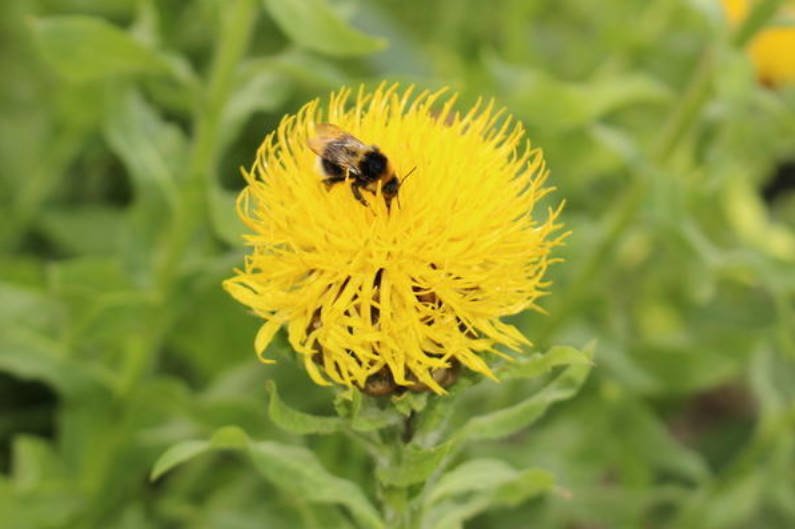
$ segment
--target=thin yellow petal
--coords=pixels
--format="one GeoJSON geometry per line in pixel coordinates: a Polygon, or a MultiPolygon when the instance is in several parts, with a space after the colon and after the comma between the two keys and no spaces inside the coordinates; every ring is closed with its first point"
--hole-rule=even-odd
{"type": "Polygon", "coordinates": [[[388,377],[397,389],[425,388],[442,395],[449,378],[440,377],[461,367],[495,378],[487,362],[495,355],[506,356],[505,349],[519,351],[531,344],[517,329],[499,320],[528,308],[541,310],[537,302],[546,294],[545,274],[549,264],[557,261],[550,253],[566,236],[560,234],[559,207],[538,216],[536,204],[553,189],[544,185],[548,175],[542,152],[525,138],[524,127],[491,102],[480,101],[467,112],[455,111],[457,96],[444,90],[419,92],[383,82],[375,91],[343,89],[331,95],[324,106],[316,99],[285,119],[263,140],[251,168],[242,172],[247,185],[237,200],[237,211],[249,231],[243,238],[249,250],[242,269],[224,283],[224,289],[265,321],[254,342],[260,357],[281,326],[286,326],[289,343],[301,358],[312,381],[322,385],[333,383],[367,390],[370,377],[388,377]],[[307,144],[320,122],[329,122],[384,152],[401,183],[396,199],[387,206],[381,182],[364,192],[368,206],[356,201],[349,181],[325,187],[317,156],[307,144]]]}

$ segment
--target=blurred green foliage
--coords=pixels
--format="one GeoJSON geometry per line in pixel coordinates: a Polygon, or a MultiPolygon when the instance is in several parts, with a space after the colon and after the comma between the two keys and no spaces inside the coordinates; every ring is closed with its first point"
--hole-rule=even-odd
{"type": "MultiPolygon", "coordinates": [[[[791,188],[795,150],[795,90],[760,88],[743,53],[733,47],[717,1],[439,0],[430,2],[387,0],[25,0],[0,3],[0,449],[0,518],[6,528],[269,527],[372,527],[373,471],[365,450],[342,435],[317,435],[339,429],[333,415],[331,391],[311,385],[281,339],[272,347],[278,366],[259,366],[251,348],[258,322],[224,295],[219,284],[243,258],[233,199],[260,140],[285,114],[341,85],[387,79],[461,91],[463,107],[480,96],[494,97],[525,123],[534,142],[544,148],[572,235],[563,251],[567,262],[554,268],[553,295],[543,302],[550,315],[525,314],[515,320],[542,351],[556,342],[581,346],[595,338],[595,369],[576,398],[553,407],[532,429],[525,429],[556,399],[528,404],[523,418],[454,416],[469,439],[457,461],[469,460],[441,478],[431,496],[452,509],[435,527],[544,527],[570,529],[628,527],[717,528],[795,527],[795,195],[791,188]],[[169,466],[216,447],[244,451],[250,460],[225,453],[197,459],[152,483],[148,476],[158,456],[171,446],[169,466]],[[708,96],[677,122],[694,82],[708,96]],[[471,502],[450,503],[464,493],[471,502]]],[[[489,412],[524,400],[537,385],[516,374],[500,384],[485,381],[456,394],[458,415],[489,412]]],[[[390,417],[359,417],[364,429],[390,417]]],[[[413,477],[379,475],[394,484],[413,477]]],[[[416,473],[434,466],[417,459],[416,473]]]]}

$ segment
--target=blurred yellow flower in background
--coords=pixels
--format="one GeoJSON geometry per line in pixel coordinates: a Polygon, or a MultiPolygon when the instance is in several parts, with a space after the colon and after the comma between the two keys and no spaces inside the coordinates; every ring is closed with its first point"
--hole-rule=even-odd
{"type": "Polygon", "coordinates": [[[504,354],[498,347],[519,350],[530,342],[513,326],[500,319],[534,307],[548,285],[544,280],[552,249],[564,240],[557,220],[562,204],[538,215],[539,201],[553,189],[543,186],[548,174],[541,150],[531,147],[520,124],[488,104],[479,103],[463,115],[454,110],[456,96],[444,97],[445,90],[414,95],[412,90],[383,85],[370,93],[361,88],[354,98],[348,88],[331,95],[325,112],[318,99],[307,104],[295,115],[284,117],[277,130],[265,138],[251,170],[243,173],[248,184],[238,198],[238,214],[252,232],[244,237],[251,249],[243,269],[223,284],[230,294],[265,320],[254,343],[261,360],[274,335],[283,326],[313,381],[325,385],[330,381],[377,395],[406,389],[428,389],[442,394],[460,366],[493,378],[487,356],[504,354]],[[364,193],[368,206],[356,201],[347,182],[325,188],[316,157],[307,144],[319,122],[329,122],[380,148],[404,181],[389,208],[381,194],[364,193]]]}
{"type": "MultiPolygon", "coordinates": [[[[760,82],[770,86],[777,86],[795,83],[795,2],[786,2],[779,16],[790,21],[791,25],[772,27],[760,31],[749,44],[747,49],[750,57],[756,69],[760,82]]],[[[728,18],[731,23],[736,25],[749,14],[752,4],[751,0],[722,0],[728,18]]]]}

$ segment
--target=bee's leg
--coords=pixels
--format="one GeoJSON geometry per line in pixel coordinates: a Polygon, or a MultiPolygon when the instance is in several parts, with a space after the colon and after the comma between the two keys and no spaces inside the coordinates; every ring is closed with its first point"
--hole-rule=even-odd
{"type": "Polygon", "coordinates": [[[326,178],[322,180],[323,184],[325,184],[327,188],[329,188],[333,185],[337,183],[344,182],[347,178],[343,175],[334,175],[336,176],[331,176],[326,178]]]}
{"type": "Polygon", "coordinates": [[[358,181],[354,181],[351,185],[351,189],[353,194],[357,201],[359,201],[363,206],[368,206],[367,202],[362,195],[360,188],[361,186],[358,181]]]}

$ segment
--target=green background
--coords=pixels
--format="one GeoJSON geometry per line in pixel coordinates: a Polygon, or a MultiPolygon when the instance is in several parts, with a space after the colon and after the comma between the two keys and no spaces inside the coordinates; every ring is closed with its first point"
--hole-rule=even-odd
{"type": "MultiPolygon", "coordinates": [[[[494,98],[525,123],[531,140],[544,149],[572,236],[558,253],[567,260],[552,270],[552,294],[542,302],[550,315],[526,314],[514,320],[542,352],[555,343],[582,347],[594,340],[594,369],[576,398],[555,406],[538,423],[503,440],[471,442],[461,457],[502,458],[514,467],[547,469],[555,477],[556,489],[529,502],[498,502],[496,509],[467,516],[466,528],[548,527],[566,529],[795,527],[795,168],[795,90],[759,87],[751,64],[733,44],[717,1],[459,0],[418,1],[230,0],[34,0],[0,2],[0,517],[5,528],[164,528],[357,527],[338,502],[296,495],[289,472],[274,477],[230,452],[198,458],[151,483],[148,472],[167,447],[189,439],[206,439],[219,427],[236,423],[255,439],[311,448],[327,472],[354,482],[372,499],[372,468],[365,454],[341,435],[299,436],[278,429],[269,413],[265,380],[277,380],[283,400],[306,412],[333,415],[332,390],[312,386],[280,337],[271,348],[277,366],[259,365],[252,346],[258,322],[221,290],[220,284],[242,260],[241,227],[234,214],[234,197],[259,142],[286,114],[342,85],[388,81],[460,91],[462,109],[481,96],[494,98]]],[[[521,379],[497,384],[485,381],[454,398],[481,411],[517,402],[537,386],[521,379]]]]}

